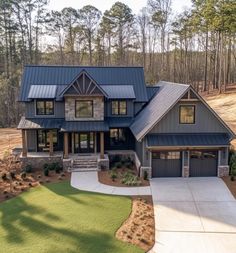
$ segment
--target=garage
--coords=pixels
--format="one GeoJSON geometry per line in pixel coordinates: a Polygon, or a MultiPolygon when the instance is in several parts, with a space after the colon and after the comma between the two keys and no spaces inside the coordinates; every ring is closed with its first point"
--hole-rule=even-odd
{"type": "Polygon", "coordinates": [[[202,177],[217,176],[217,165],[218,155],[218,151],[214,150],[193,150],[195,151],[190,151],[190,177],[202,177]]]}
{"type": "Polygon", "coordinates": [[[170,152],[167,151],[163,152],[152,152],[152,177],[181,177],[182,175],[181,156],[181,152],[177,151],[172,151],[170,152]]]}

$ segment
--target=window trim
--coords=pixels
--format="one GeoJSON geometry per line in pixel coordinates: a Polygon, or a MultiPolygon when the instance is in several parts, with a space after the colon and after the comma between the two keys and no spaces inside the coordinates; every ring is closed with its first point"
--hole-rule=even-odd
{"type": "Polygon", "coordinates": [[[196,105],[192,104],[183,104],[179,105],[179,124],[184,125],[194,125],[196,122],[196,105]],[[181,108],[183,107],[187,107],[189,106],[193,107],[194,111],[194,116],[193,123],[182,123],[181,120],[181,108]]]}
{"type": "Polygon", "coordinates": [[[127,115],[127,101],[125,100],[112,100],[111,103],[111,115],[117,115],[122,116],[127,115]],[[120,102],[121,104],[121,102],[125,102],[126,106],[125,109],[125,113],[124,114],[119,112],[121,111],[120,102]],[[113,102],[117,102],[118,104],[118,113],[113,113],[113,102]]]}
{"type": "Polygon", "coordinates": [[[55,114],[55,102],[54,100],[46,99],[48,100],[42,99],[36,99],[35,102],[35,115],[38,116],[54,116],[55,114]],[[48,114],[46,114],[46,103],[48,102],[52,102],[53,106],[53,108],[51,109],[53,109],[52,113],[48,114]],[[37,106],[38,102],[43,102],[44,104],[44,112],[43,114],[39,114],[38,112],[38,108],[37,106]]]}
{"type": "Polygon", "coordinates": [[[75,118],[79,119],[83,119],[92,118],[94,117],[94,101],[92,100],[75,100],[75,118]],[[77,109],[76,111],[77,106],[78,105],[76,104],[82,102],[91,102],[92,108],[92,112],[91,116],[87,117],[89,116],[85,117],[82,117],[77,114],[77,109]]]}

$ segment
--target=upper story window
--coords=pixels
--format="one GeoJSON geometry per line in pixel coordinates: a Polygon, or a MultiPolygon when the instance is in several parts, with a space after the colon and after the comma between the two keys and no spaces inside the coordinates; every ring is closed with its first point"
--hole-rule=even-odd
{"type": "Polygon", "coordinates": [[[50,101],[46,100],[39,101],[41,100],[37,101],[36,102],[36,114],[39,115],[53,115],[54,113],[54,102],[49,100],[50,101]]]}
{"type": "Polygon", "coordinates": [[[179,123],[182,124],[195,124],[195,106],[193,105],[180,105],[179,110],[179,123]]]}
{"type": "Polygon", "coordinates": [[[112,115],[126,115],[127,113],[127,103],[126,101],[122,101],[116,100],[118,101],[112,101],[112,115]]]}
{"type": "Polygon", "coordinates": [[[78,118],[92,118],[93,116],[93,101],[91,100],[79,100],[75,101],[75,117],[78,118]]]}

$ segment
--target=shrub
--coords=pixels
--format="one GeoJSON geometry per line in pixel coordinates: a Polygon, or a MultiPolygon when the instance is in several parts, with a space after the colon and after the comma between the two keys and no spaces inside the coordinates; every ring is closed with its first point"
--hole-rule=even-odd
{"type": "Polygon", "coordinates": [[[111,176],[112,181],[116,181],[115,180],[118,176],[116,171],[114,170],[113,169],[110,173],[110,178],[111,176]]]}
{"type": "Polygon", "coordinates": [[[46,162],[43,166],[44,171],[46,169],[48,169],[48,164],[46,162]]]}
{"type": "Polygon", "coordinates": [[[50,169],[46,168],[44,170],[44,175],[48,177],[49,175],[49,170],[50,169]]]}
{"type": "Polygon", "coordinates": [[[27,175],[26,176],[26,172],[23,172],[20,174],[22,179],[25,179],[27,175]]]}
{"type": "Polygon", "coordinates": [[[1,177],[3,181],[4,179],[4,181],[7,180],[7,174],[5,173],[3,173],[1,177]]]}
{"type": "Polygon", "coordinates": [[[146,180],[148,180],[148,173],[145,169],[143,179],[146,180]]]}
{"type": "Polygon", "coordinates": [[[32,171],[32,166],[30,165],[26,165],[26,168],[25,166],[24,170],[26,173],[31,173],[32,171]]]}
{"type": "Polygon", "coordinates": [[[58,175],[62,170],[64,168],[61,167],[59,163],[55,163],[54,167],[55,169],[55,171],[58,175]]]}
{"type": "Polygon", "coordinates": [[[140,185],[141,183],[141,182],[138,177],[139,176],[137,176],[130,172],[126,172],[126,174],[125,172],[122,179],[122,183],[129,186],[133,186],[140,185]]]}
{"type": "Polygon", "coordinates": [[[118,162],[115,164],[117,168],[121,168],[122,167],[122,163],[120,162],[118,162]]]}
{"type": "Polygon", "coordinates": [[[231,170],[231,181],[234,181],[236,176],[236,169],[234,165],[231,170]]]}

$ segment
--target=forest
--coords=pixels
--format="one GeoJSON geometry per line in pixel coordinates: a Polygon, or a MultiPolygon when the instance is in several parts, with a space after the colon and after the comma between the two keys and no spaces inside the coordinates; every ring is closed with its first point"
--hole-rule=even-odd
{"type": "Polygon", "coordinates": [[[112,66],[143,66],[147,84],[154,84],[161,80],[190,84],[199,92],[207,92],[216,91],[220,93],[224,92],[228,86],[234,84],[236,79],[236,0],[192,0],[192,7],[176,15],[173,10],[171,0],[148,0],[146,5],[142,8],[138,14],[134,14],[131,8],[125,4],[118,1],[103,13],[93,5],[87,5],[79,9],[74,9],[68,6],[60,11],[55,11],[48,8],[49,0],[0,0],[0,127],[15,126],[23,112],[22,105],[17,102],[20,86],[20,81],[24,65],[31,64],[77,65],[112,66]]]}

